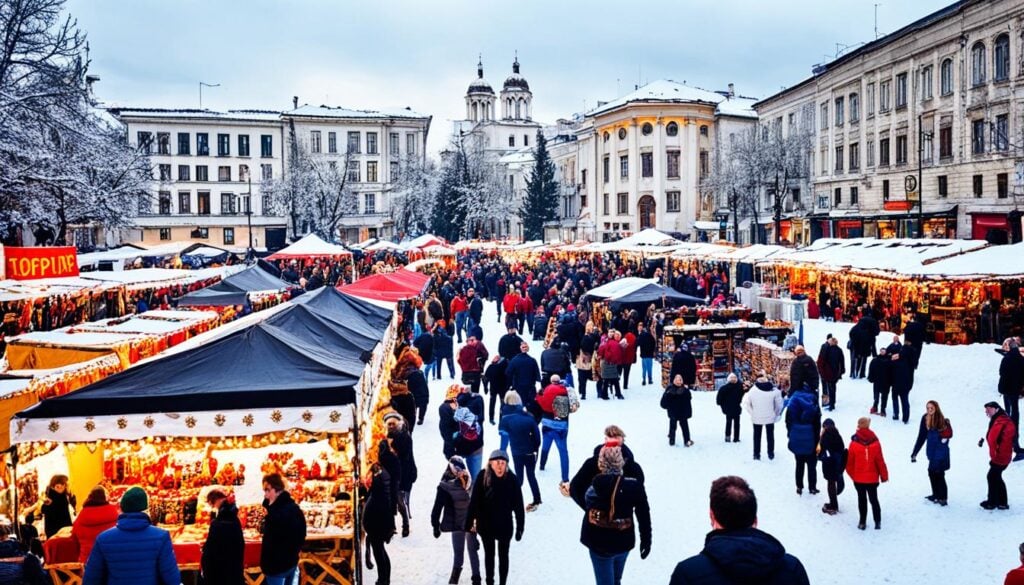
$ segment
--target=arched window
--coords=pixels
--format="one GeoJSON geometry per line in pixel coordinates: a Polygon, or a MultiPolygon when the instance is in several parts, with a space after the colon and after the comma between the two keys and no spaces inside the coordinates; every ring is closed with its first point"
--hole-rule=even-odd
{"type": "Polygon", "coordinates": [[[994,48],[994,81],[1002,81],[1008,79],[1010,67],[1010,52],[1009,35],[1004,33],[998,36],[995,41],[994,48]]]}
{"type": "Polygon", "coordinates": [[[642,127],[642,134],[646,136],[646,135],[650,135],[653,131],[653,126],[649,123],[644,123],[642,127]]]}
{"type": "Polygon", "coordinates": [[[607,131],[605,131],[603,135],[603,140],[604,142],[608,142],[610,138],[610,133],[607,131]]]}
{"type": "Polygon", "coordinates": [[[950,95],[953,91],[953,64],[952,59],[947,58],[940,64],[940,95],[950,95]]]}
{"type": "Polygon", "coordinates": [[[972,86],[976,86],[984,84],[987,78],[986,73],[987,62],[986,55],[986,48],[984,42],[978,42],[971,48],[972,78],[972,86]]]}
{"type": "Polygon", "coordinates": [[[626,129],[621,127],[618,131],[618,137],[621,141],[622,140],[626,139],[627,133],[626,129]]]}
{"type": "Polygon", "coordinates": [[[516,99],[515,104],[515,119],[519,119],[521,115],[521,101],[516,99]]]}
{"type": "Polygon", "coordinates": [[[708,127],[707,125],[703,125],[701,126],[700,127],[700,135],[706,137],[708,136],[708,127]]]}
{"type": "Polygon", "coordinates": [[[656,227],[656,203],[653,197],[649,195],[642,196],[638,203],[639,226],[641,230],[656,227]]]}
{"type": "Polygon", "coordinates": [[[678,136],[678,124],[675,122],[670,122],[666,127],[666,134],[669,136],[678,136]]]}
{"type": "Polygon", "coordinates": [[[472,120],[474,121],[478,121],[478,111],[477,104],[475,101],[472,105],[472,120]]]}

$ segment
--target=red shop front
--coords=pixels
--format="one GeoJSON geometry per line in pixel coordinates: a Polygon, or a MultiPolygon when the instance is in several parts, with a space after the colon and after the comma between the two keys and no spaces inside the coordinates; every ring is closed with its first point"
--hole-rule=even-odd
{"type": "Polygon", "coordinates": [[[974,213],[972,216],[972,238],[978,240],[987,240],[996,243],[1005,243],[1009,242],[1009,225],[1007,215],[998,213],[974,213]]]}
{"type": "Polygon", "coordinates": [[[863,221],[858,219],[856,220],[841,220],[837,222],[837,237],[842,238],[858,238],[863,236],[863,221]]]}

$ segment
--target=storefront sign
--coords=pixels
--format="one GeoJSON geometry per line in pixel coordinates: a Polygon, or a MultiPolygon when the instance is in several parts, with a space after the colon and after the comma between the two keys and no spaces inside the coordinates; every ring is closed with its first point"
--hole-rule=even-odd
{"type": "Polygon", "coordinates": [[[57,277],[77,276],[79,272],[77,261],[76,247],[4,247],[4,266],[7,278],[17,280],[27,280],[57,277]]]}
{"type": "Polygon", "coordinates": [[[910,210],[913,206],[913,202],[905,200],[893,200],[884,202],[883,207],[886,211],[906,211],[910,210]]]}

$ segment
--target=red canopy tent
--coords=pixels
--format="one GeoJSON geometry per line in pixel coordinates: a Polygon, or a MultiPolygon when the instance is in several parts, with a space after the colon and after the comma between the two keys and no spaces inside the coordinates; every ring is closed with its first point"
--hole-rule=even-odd
{"type": "Polygon", "coordinates": [[[353,296],[371,300],[394,302],[411,298],[421,295],[431,277],[423,273],[406,270],[399,270],[392,273],[377,274],[362,278],[354,283],[337,287],[341,292],[353,296]]]}

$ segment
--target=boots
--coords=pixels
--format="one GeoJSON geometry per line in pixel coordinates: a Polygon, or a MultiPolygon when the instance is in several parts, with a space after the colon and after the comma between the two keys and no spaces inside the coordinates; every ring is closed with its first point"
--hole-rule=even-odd
{"type": "Polygon", "coordinates": [[[462,569],[460,568],[453,568],[449,581],[449,585],[456,585],[458,584],[462,569]]]}

